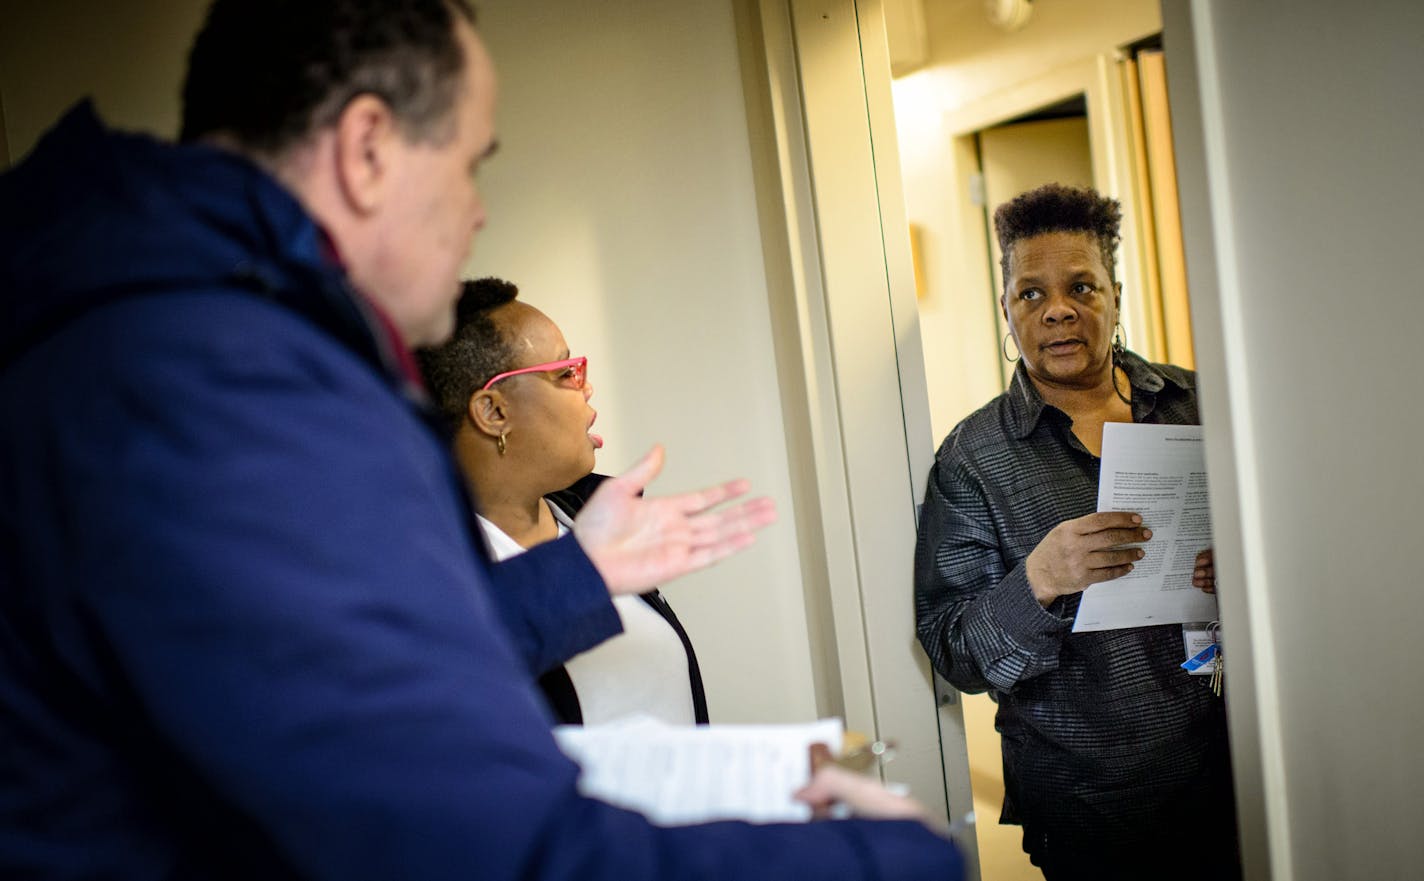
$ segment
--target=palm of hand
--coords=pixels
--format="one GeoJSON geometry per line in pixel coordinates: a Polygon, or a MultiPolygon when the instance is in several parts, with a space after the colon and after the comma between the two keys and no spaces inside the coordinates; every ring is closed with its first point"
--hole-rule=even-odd
{"type": "Polygon", "coordinates": [[[613,593],[639,592],[709,565],[751,544],[757,531],[775,519],[774,506],[769,499],[754,499],[726,509],[712,510],[717,505],[746,493],[747,482],[739,480],[697,491],[659,498],[642,497],[640,493],[662,468],[662,447],[656,447],[624,475],[606,480],[590,499],[575,522],[574,534],[613,593]]]}

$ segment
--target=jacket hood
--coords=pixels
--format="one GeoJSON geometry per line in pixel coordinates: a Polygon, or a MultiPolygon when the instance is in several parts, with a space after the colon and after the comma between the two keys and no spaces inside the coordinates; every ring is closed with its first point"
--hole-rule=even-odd
{"type": "Polygon", "coordinates": [[[322,233],[295,198],[257,165],[234,153],[203,145],[169,145],[148,137],[107,131],[87,101],[76,106],[42,138],[28,158],[0,178],[0,366],[69,320],[103,303],[127,296],[234,282],[278,297],[300,291],[327,291],[327,308],[344,299],[347,315],[356,309],[340,269],[323,256],[322,233]],[[338,298],[331,288],[344,289],[338,298]]]}

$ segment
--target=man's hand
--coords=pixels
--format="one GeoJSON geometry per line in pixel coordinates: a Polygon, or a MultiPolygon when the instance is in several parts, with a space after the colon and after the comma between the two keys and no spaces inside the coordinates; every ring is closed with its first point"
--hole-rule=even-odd
{"type": "Polygon", "coordinates": [[[815,817],[825,817],[831,815],[833,807],[841,806],[857,817],[875,819],[912,819],[928,824],[929,816],[924,806],[914,799],[892,793],[873,777],[837,766],[831,760],[828,748],[823,744],[813,744],[810,757],[813,773],[808,784],[793,794],[793,798],[810,806],[815,817]]]}
{"type": "Polygon", "coordinates": [[[1060,523],[1038,544],[1025,561],[1026,574],[1035,598],[1046,608],[1056,597],[1084,591],[1091,584],[1111,580],[1126,574],[1146,554],[1141,549],[1118,547],[1126,544],[1146,541],[1151,538],[1151,530],[1142,527],[1140,514],[1128,512],[1100,512],[1060,523]]]}
{"type": "Polygon", "coordinates": [[[1214,567],[1214,551],[1211,547],[1199,553],[1196,557],[1192,581],[1193,586],[1209,594],[1216,594],[1216,577],[1214,567]]]}
{"type": "Polygon", "coordinates": [[[643,592],[677,577],[708,566],[752,544],[757,531],[776,520],[774,504],[769,498],[758,498],[715,511],[713,507],[747,493],[747,481],[736,480],[702,490],[658,498],[638,496],[662,469],[664,449],[657,444],[645,457],[622,475],[604,481],[575,519],[574,535],[614,595],[643,592]]]}

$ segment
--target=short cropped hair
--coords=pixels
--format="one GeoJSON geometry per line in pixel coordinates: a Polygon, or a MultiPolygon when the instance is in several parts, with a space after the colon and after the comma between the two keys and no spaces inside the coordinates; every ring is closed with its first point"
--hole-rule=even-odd
{"type": "Polygon", "coordinates": [[[1096,239],[1110,279],[1116,284],[1115,266],[1117,250],[1120,240],[1121,209],[1118,200],[1100,195],[1091,188],[1076,188],[1053,183],[1023,193],[997,207],[994,213],[994,223],[1002,254],[1001,263],[1003,282],[1007,291],[1012,248],[1019,240],[1045,233],[1058,232],[1084,233],[1096,239]]]}
{"type": "Polygon", "coordinates": [[[361,94],[375,94],[388,104],[406,136],[417,142],[443,142],[454,135],[454,106],[466,62],[455,29],[457,15],[474,24],[475,15],[467,0],[214,0],[191,49],[183,93],[182,142],[219,134],[233,139],[241,150],[274,157],[333,123],[351,100],[361,94]]]}
{"type": "Polygon", "coordinates": [[[418,350],[416,354],[427,386],[449,437],[453,438],[464,421],[470,397],[493,377],[508,369],[514,357],[514,347],[492,319],[492,311],[515,300],[518,294],[517,285],[497,278],[485,278],[475,281],[465,281],[456,308],[456,328],[451,338],[442,345],[418,350]]]}

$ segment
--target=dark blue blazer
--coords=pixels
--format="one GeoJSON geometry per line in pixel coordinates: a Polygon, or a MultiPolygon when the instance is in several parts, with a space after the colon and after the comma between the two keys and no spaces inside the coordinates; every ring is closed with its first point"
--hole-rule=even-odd
{"type": "Polygon", "coordinates": [[[112,134],[81,106],[0,181],[0,877],[8,879],[583,879],[946,878],[955,864],[951,848],[916,824],[855,822],[760,828],[736,823],[669,829],[578,795],[576,767],[557,750],[530,671],[545,669],[617,631],[617,617],[595,570],[570,537],[492,569],[481,554],[455,467],[393,354],[300,204],[261,169],[230,153],[112,134]]]}

